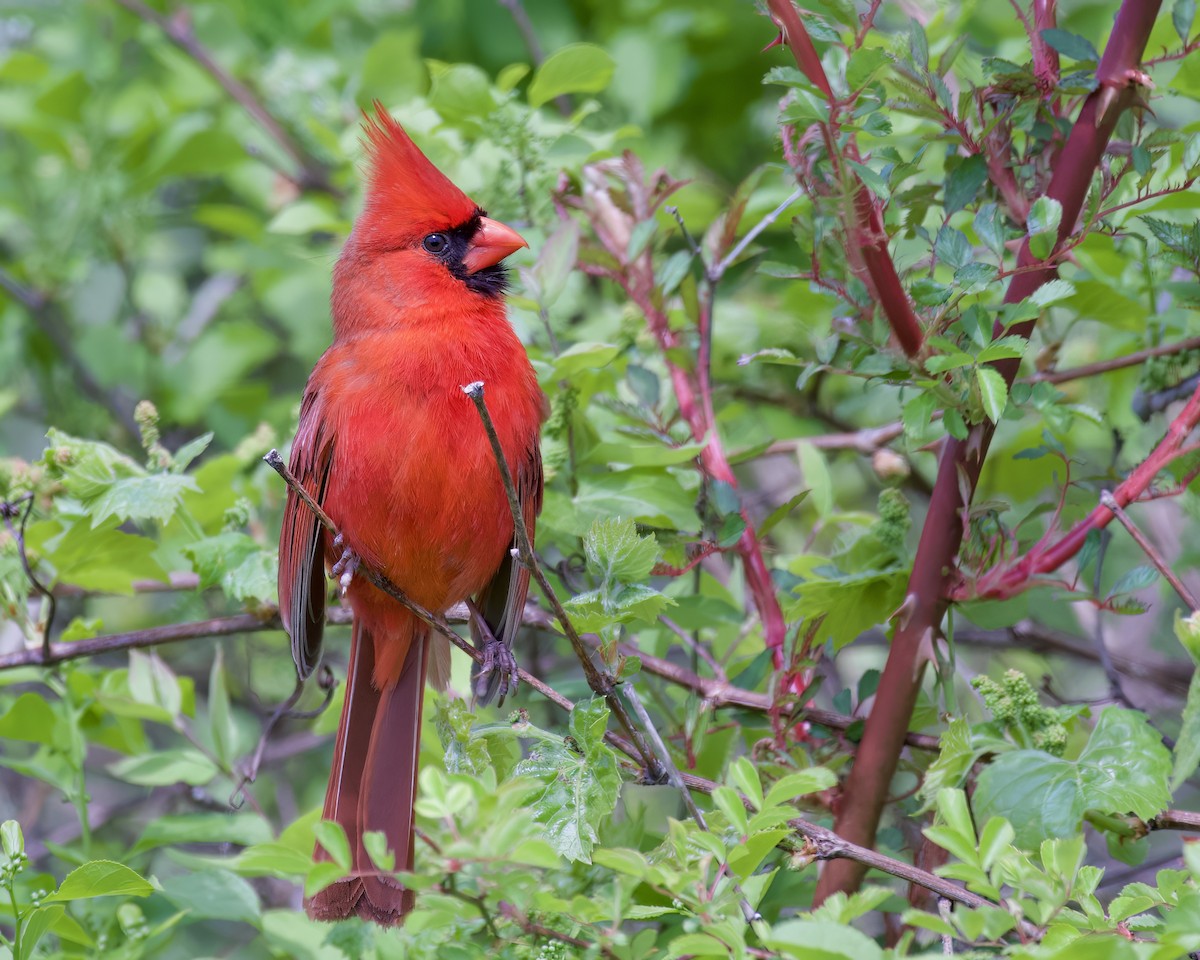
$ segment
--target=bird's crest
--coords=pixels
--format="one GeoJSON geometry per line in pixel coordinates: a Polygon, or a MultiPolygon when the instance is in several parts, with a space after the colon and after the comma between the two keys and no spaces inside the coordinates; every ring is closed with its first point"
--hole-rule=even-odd
{"type": "Polygon", "coordinates": [[[451,229],[469,221],[478,211],[477,205],[436,168],[379,101],[375,101],[373,114],[364,113],[364,129],[368,161],[368,186],[365,206],[357,228],[359,242],[374,246],[415,240],[432,232],[451,229]]]}

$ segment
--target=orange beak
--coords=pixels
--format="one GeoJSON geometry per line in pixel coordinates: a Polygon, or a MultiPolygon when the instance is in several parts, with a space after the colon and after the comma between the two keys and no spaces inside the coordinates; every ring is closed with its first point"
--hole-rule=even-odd
{"type": "Polygon", "coordinates": [[[522,247],[528,247],[528,243],[512,228],[495,220],[483,217],[479,228],[474,235],[462,261],[469,275],[498,263],[522,247]]]}

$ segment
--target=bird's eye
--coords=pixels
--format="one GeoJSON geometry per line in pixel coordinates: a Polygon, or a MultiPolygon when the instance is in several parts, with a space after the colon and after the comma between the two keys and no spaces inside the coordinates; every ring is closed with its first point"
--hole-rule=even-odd
{"type": "Polygon", "coordinates": [[[445,250],[448,245],[448,241],[445,235],[438,233],[434,233],[424,237],[423,244],[424,249],[433,254],[439,254],[445,250]]]}

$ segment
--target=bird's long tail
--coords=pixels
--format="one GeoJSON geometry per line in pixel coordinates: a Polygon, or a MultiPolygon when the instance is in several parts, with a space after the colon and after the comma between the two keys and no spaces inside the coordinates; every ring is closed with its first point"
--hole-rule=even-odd
{"type": "MultiPolygon", "coordinates": [[[[350,875],[311,897],[305,906],[310,917],[321,920],[337,920],[356,915],[383,925],[398,924],[413,907],[413,894],[388,876],[381,876],[362,843],[367,831],[382,831],[395,857],[396,870],[412,870],[414,849],[414,804],[417,782],[423,695],[430,648],[425,629],[413,617],[403,624],[412,634],[398,680],[379,689],[375,685],[375,639],[356,617],[353,631],[346,693],[322,819],[337,821],[347,834],[353,862],[350,875]]],[[[391,643],[403,644],[403,638],[388,636],[391,643]]],[[[320,846],[316,856],[328,858],[320,846]]]]}

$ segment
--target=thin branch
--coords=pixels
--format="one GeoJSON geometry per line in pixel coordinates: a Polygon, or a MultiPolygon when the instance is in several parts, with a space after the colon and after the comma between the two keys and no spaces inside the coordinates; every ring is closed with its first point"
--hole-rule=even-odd
{"type": "Polygon", "coordinates": [[[34,494],[28,493],[14,502],[0,502],[0,515],[8,532],[14,540],[22,567],[27,579],[36,592],[44,598],[46,605],[46,613],[40,652],[44,659],[49,654],[51,647],[50,637],[57,604],[53,592],[44,585],[36,575],[28,558],[25,541],[26,526],[34,503],[34,494]],[[20,516],[20,522],[14,527],[13,518],[20,516]]]}
{"type": "MultiPolygon", "coordinates": [[[[1037,582],[1038,578],[1057,570],[1078,553],[1090,532],[1106,527],[1114,517],[1113,512],[1101,502],[1081,521],[1052,545],[1039,546],[1006,569],[991,577],[984,575],[979,596],[1008,597],[1037,582]]],[[[1109,495],[1122,508],[1138,499],[1148,490],[1160,471],[1180,456],[1194,451],[1184,443],[1200,422],[1200,384],[1170,426],[1165,436],[1145,460],[1134,469],[1109,495]]],[[[964,586],[949,592],[952,598],[957,599],[968,594],[964,586]]]]}
{"type": "Polygon", "coordinates": [[[1109,491],[1105,490],[1100,493],[1100,503],[1114,514],[1117,519],[1126,529],[1137,544],[1175,591],[1191,612],[1200,609],[1200,605],[1195,596],[1172,570],[1158,550],[1132,521],[1119,503],[1109,491]]]}
{"type": "Polygon", "coordinates": [[[1039,372],[1021,379],[1021,382],[1035,383],[1040,382],[1058,384],[1094,376],[1129,367],[1138,365],[1151,358],[1178,354],[1200,349],[1200,337],[1192,337],[1178,342],[1145,349],[1118,357],[1061,370],[1039,372]]]}
{"type": "Polygon", "coordinates": [[[499,915],[511,921],[521,928],[528,935],[537,936],[586,950],[597,949],[601,956],[617,960],[617,955],[606,944],[589,941],[560,932],[530,920],[513,905],[505,901],[500,901],[498,908],[499,915]]]}
{"type": "Polygon", "coordinates": [[[247,786],[256,780],[270,737],[278,723],[284,718],[305,719],[315,718],[326,710],[332,701],[337,684],[332,671],[327,664],[322,664],[318,682],[319,688],[325,692],[323,703],[312,710],[300,711],[293,710],[303,693],[306,684],[304,680],[297,679],[293,693],[271,713],[263,724],[257,746],[248,761],[240,766],[239,777],[229,798],[229,806],[235,809],[239,808],[247,786]]]}
{"type": "Polygon", "coordinates": [[[463,391],[474,403],[488,437],[507,497],[514,524],[517,559],[527,568],[546,598],[579,660],[590,688],[597,694],[605,698],[613,714],[637,747],[648,771],[657,771],[658,765],[653,752],[646,744],[624,706],[616,695],[614,680],[595,665],[587,648],[538,563],[526,525],[524,514],[506,458],[484,397],[484,382],[477,381],[461,387],[463,391]]]}
{"type": "Polygon", "coordinates": [[[787,198],[774,209],[762,217],[743,237],[726,256],[709,268],[707,275],[710,282],[714,284],[719,281],[730,266],[737,261],[749,246],[782,215],[785,210],[804,196],[804,189],[797,187],[787,198]]]}
{"type": "Polygon", "coordinates": [[[221,66],[206,47],[199,41],[192,29],[188,12],[182,9],[169,17],[160,14],[140,0],[115,0],[121,6],[140,19],[157,27],[167,39],[187,54],[221,86],[293,160],[298,169],[298,173],[289,177],[299,189],[313,189],[340,197],[340,191],[331,183],[326,166],[306,152],[250,89],[221,66]]]}

